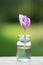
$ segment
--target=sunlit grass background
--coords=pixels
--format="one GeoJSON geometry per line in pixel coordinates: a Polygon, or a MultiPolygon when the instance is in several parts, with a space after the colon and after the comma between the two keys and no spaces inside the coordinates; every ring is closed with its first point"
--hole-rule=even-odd
{"type": "Polygon", "coordinates": [[[15,0],[0,0],[0,56],[15,56],[17,51],[17,44],[18,38],[18,34],[24,34],[24,31],[22,27],[20,26],[19,21],[19,14],[22,14],[28,16],[31,20],[31,24],[27,31],[27,34],[30,34],[30,40],[32,44],[32,48],[31,52],[32,56],[43,56],[43,0],[17,0],[19,1],[15,0]]]}
{"type": "MultiPolygon", "coordinates": [[[[17,24],[3,24],[2,31],[1,35],[2,34],[1,38],[0,51],[0,56],[15,56],[16,54],[17,48],[18,34],[24,34],[24,30],[23,29],[20,25],[19,23],[17,24]]],[[[31,54],[34,56],[43,56],[43,24],[39,23],[40,24],[30,24],[32,25],[28,28],[27,33],[28,34],[30,34],[30,40],[32,44],[32,49],[31,54]]]]}

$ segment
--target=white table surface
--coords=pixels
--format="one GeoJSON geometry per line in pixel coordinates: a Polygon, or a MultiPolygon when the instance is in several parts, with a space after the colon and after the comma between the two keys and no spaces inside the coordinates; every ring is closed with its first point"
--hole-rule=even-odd
{"type": "Polygon", "coordinates": [[[31,61],[29,62],[18,62],[16,57],[0,57],[0,65],[43,65],[43,56],[33,56],[32,58],[31,56],[31,61]]]}

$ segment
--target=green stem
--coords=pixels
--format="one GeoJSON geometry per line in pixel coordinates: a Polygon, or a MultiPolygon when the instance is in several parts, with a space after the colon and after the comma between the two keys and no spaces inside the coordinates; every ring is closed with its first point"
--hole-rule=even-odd
{"type": "Polygon", "coordinates": [[[24,50],[26,47],[26,30],[24,28],[24,50]]]}

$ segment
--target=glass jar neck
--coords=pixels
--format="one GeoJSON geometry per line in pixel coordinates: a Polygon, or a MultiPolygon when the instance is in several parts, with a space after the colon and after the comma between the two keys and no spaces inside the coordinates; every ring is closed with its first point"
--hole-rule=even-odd
{"type": "Polygon", "coordinates": [[[30,35],[28,34],[27,33],[25,37],[26,37],[24,40],[24,34],[20,34],[19,36],[18,34],[19,41],[24,42],[25,39],[26,42],[30,41],[30,35]]]}

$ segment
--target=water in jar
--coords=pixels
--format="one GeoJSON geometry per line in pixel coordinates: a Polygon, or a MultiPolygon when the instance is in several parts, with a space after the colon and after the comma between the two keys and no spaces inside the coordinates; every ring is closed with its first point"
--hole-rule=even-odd
{"type": "Polygon", "coordinates": [[[18,47],[17,52],[17,59],[20,61],[29,61],[31,56],[31,47],[30,46],[26,46],[25,49],[22,45],[21,47],[18,47]]]}

